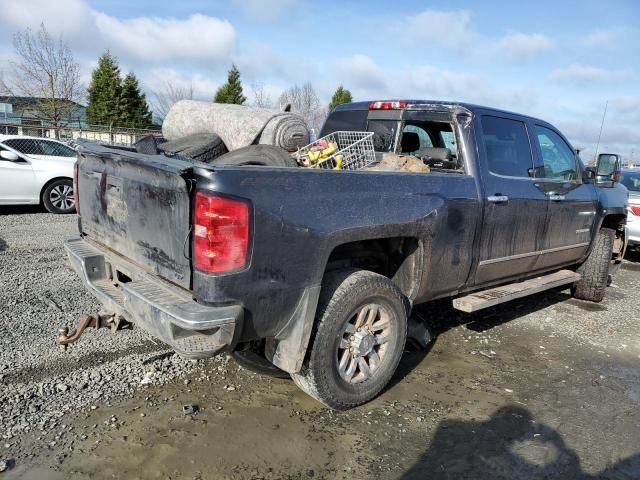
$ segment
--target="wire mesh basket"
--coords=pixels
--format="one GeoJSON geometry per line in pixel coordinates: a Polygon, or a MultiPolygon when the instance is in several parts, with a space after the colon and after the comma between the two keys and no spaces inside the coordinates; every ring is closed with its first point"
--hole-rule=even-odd
{"type": "Polygon", "coordinates": [[[299,165],[306,167],[340,170],[354,170],[366,167],[376,161],[373,143],[373,132],[337,131],[318,139],[312,143],[298,150],[294,155],[299,165]]]}

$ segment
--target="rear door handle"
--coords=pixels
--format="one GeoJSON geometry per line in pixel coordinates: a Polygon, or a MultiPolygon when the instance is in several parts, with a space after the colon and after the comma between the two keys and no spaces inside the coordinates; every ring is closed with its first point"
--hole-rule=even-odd
{"type": "Polygon", "coordinates": [[[492,195],[488,197],[487,198],[488,202],[495,203],[504,203],[508,202],[509,198],[508,196],[504,195],[492,195]]]}

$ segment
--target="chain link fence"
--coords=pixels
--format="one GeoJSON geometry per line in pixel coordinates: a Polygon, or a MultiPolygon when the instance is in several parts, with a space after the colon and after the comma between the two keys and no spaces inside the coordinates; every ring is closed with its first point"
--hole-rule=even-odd
{"type": "Polygon", "coordinates": [[[79,140],[85,140],[113,145],[130,146],[140,139],[149,135],[159,137],[163,136],[160,129],[136,129],[111,126],[102,126],[92,125],[85,127],[75,127],[67,126],[63,127],[9,123],[4,123],[0,122],[0,135],[13,135],[26,136],[55,139],[73,145],[79,140]]]}

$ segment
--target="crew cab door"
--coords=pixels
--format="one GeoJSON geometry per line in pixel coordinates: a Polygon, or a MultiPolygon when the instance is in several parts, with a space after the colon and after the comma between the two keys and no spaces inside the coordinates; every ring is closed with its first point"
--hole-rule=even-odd
{"type": "Polygon", "coordinates": [[[480,174],[483,182],[483,218],[478,265],[476,271],[475,284],[479,285],[529,274],[534,269],[542,248],[543,236],[547,214],[548,197],[535,185],[534,156],[528,133],[528,125],[520,116],[492,112],[475,117],[481,134],[477,135],[480,174]]]}
{"type": "Polygon", "coordinates": [[[548,214],[543,246],[536,268],[549,268],[579,261],[585,254],[593,237],[596,217],[597,195],[594,184],[583,184],[581,167],[575,152],[561,134],[550,126],[533,123],[530,129],[538,168],[536,168],[536,185],[548,198],[548,214]]]}

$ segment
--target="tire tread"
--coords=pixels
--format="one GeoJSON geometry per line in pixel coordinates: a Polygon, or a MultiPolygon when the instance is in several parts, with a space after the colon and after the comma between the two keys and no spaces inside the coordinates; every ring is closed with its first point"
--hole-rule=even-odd
{"type": "Polygon", "coordinates": [[[604,298],[608,280],[609,269],[611,261],[615,231],[609,228],[601,228],[596,237],[593,249],[585,262],[578,268],[577,272],[581,274],[582,278],[573,285],[572,293],[575,298],[597,302],[601,302],[604,298]]]}

